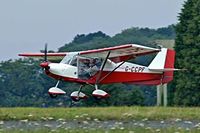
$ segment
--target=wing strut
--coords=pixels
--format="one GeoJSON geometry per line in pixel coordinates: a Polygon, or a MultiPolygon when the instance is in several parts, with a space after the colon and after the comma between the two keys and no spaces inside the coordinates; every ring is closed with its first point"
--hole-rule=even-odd
{"type": "Polygon", "coordinates": [[[99,83],[106,78],[117,69],[126,62],[124,61],[121,63],[111,71],[99,80],[99,83]]]}
{"type": "Polygon", "coordinates": [[[99,80],[101,76],[103,70],[107,61],[107,59],[108,59],[111,52],[109,51],[107,54],[106,58],[104,60],[102,65],[100,69],[100,71],[98,75],[96,80],[96,84],[100,83],[99,82],[99,80]]]}
{"type": "Polygon", "coordinates": [[[97,78],[96,83],[97,84],[104,80],[106,78],[117,69],[127,61],[131,58],[131,56],[126,60],[122,62],[116,67],[111,71],[103,77],[100,79],[102,72],[105,66],[106,62],[109,57],[110,53],[110,51],[109,51],[101,67],[100,73],[99,73],[97,78]]]}
{"type": "Polygon", "coordinates": [[[111,71],[103,77],[100,79],[98,83],[99,83],[105,79],[106,78],[117,69],[127,61],[132,57],[129,57],[129,58],[121,63],[111,71]]]}

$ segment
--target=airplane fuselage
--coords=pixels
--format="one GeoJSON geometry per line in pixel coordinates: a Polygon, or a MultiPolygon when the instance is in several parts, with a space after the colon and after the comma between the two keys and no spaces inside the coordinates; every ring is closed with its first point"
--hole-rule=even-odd
{"type": "MultiPolygon", "coordinates": [[[[151,84],[147,82],[149,82],[156,81],[160,83],[160,80],[162,76],[162,73],[160,72],[154,72],[149,70],[148,67],[140,65],[127,62],[124,63],[118,68],[114,71],[112,70],[117,66],[121,63],[119,63],[107,62],[104,69],[101,73],[101,75],[99,79],[102,80],[98,83],[102,84],[117,83],[131,83],[138,84],[142,83],[143,85],[146,81],[146,84],[151,84]]],[[[57,63],[50,63],[49,65],[50,69],[48,70],[46,70],[46,74],[51,77],[56,79],[66,81],[73,82],[84,83],[95,84],[100,71],[98,71],[95,75],[91,76],[87,79],[81,79],[78,74],[78,67],[67,64],[57,63]]]]}

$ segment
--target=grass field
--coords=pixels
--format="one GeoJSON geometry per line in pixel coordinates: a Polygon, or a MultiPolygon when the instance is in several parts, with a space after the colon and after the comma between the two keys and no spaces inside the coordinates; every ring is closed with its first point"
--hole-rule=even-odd
{"type": "Polygon", "coordinates": [[[199,133],[200,131],[200,130],[196,129],[189,130],[173,128],[154,129],[137,128],[129,129],[122,129],[124,130],[120,129],[108,130],[105,131],[104,129],[97,129],[99,130],[93,129],[62,129],[63,128],[55,130],[46,129],[42,129],[31,131],[33,130],[21,130],[15,129],[17,130],[11,130],[3,131],[3,133],[11,133],[9,132],[16,133],[28,133],[26,132],[33,133],[55,133],[53,132],[60,133],[199,133]]]}
{"type": "MultiPolygon", "coordinates": [[[[104,132],[113,133],[153,133],[157,132],[168,133],[175,133],[175,132],[179,133],[192,132],[196,133],[200,132],[200,122],[197,127],[188,128],[178,127],[173,124],[173,122],[184,121],[185,120],[200,121],[200,108],[196,108],[164,107],[94,107],[96,108],[88,107],[89,108],[83,107],[73,108],[0,108],[0,133],[7,133],[11,132],[20,133],[27,133],[25,132],[34,133],[41,133],[58,132],[63,133],[67,132],[78,133],[94,133],[92,132],[100,133],[104,132]],[[54,129],[47,127],[38,128],[34,129],[12,128],[2,128],[4,121],[18,121],[23,123],[30,124],[29,121],[60,121],[65,123],[68,121],[76,121],[78,125],[77,128],[67,128],[62,125],[61,127],[54,129]],[[123,125],[116,124],[106,129],[100,127],[96,128],[92,126],[92,128],[87,127],[86,124],[98,123],[102,123],[106,121],[110,121],[114,121],[127,123],[136,120],[136,121],[147,120],[150,122],[154,120],[159,122],[170,120],[172,123],[168,128],[168,126],[161,128],[157,128],[159,127],[154,128],[138,124],[137,126],[122,127],[123,125]],[[80,124],[78,123],[86,123],[85,127],[80,128],[80,126],[85,124],[80,124]]],[[[189,121],[185,121],[189,126],[189,121]]]]}
{"type": "Polygon", "coordinates": [[[56,119],[72,120],[76,119],[77,120],[93,119],[106,120],[124,120],[139,119],[159,120],[163,120],[178,119],[176,118],[187,120],[200,120],[200,108],[195,108],[165,107],[92,107],[87,107],[89,108],[84,107],[80,107],[78,108],[0,108],[0,120],[24,120],[24,119],[37,121],[38,120],[58,120],[56,119]]]}

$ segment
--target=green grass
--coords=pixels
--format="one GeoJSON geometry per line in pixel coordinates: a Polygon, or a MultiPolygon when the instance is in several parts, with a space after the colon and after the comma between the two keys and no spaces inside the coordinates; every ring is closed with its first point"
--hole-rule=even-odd
{"type": "Polygon", "coordinates": [[[13,129],[9,130],[2,130],[2,133],[11,133],[9,132],[16,133],[48,133],[58,132],[61,133],[79,133],[111,133],[157,133],[187,133],[191,132],[192,133],[199,133],[200,131],[199,129],[193,129],[189,130],[185,129],[172,128],[174,127],[158,129],[147,128],[135,127],[137,128],[127,129],[79,129],[81,128],[75,129],[62,129],[64,128],[56,129],[57,130],[53,129],[53,130],[45,128],[44,129],[28,130],[13,129]]]}
{"type": "Polygon", "coordinates": [[[94,107],[87,107],[89,108],[83,107],[79,107],[81,108],[0,108],[0,120],[26,120],[24,119],[33,120],[55,120],[59,119],[72,120],[76,119],[77,120],[94,119],[105,120],[129,120],[134,119],[138,120],[146,118],[150,120],[165,120],[178,119],[176,118],[187,120],[200,120],[200,108],[192,108],[164,107],[94,107]]]}

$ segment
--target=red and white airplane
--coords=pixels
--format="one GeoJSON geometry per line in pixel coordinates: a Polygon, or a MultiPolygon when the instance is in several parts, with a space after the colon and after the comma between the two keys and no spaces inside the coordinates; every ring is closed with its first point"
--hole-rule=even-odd
{"type": "Polygon", "coordinates": [[[56,86],[49,89],[48,92],[51,97],[55,97],[58,95],[62,95],[67,93],[59,88],[58,87],[59,81],[77,82],[81,84],[79,90],[71,93],[72,100],[77,101],[81,99],[86,99],[87,95],[80,91],[83,85],[90,85],[94,86],[94,90],[92,94],[94,97],[100,99],[109,97],[110,95],[104,91],[99,89],[98,86],[99,84],[122,83],[126,83],[148,85],[155,85],[164,84],[169,82],[173,80],[173,76],[174,68],[175,55],[175,51],[170,49],[164,48],[158,49],[139,45],[135,44],[128,44],[124,45],[105,48],[83,51],[74,52],[58,53],[47,53],[47,47],[46,45],[44,53],[27,53],[19,54],[19,56],[23,56],[37,58],[44,58],[45,61],[40,64],[40,65],[45,71],[47,75],[57,80],[58,80],[56,86]],[[151,54],[155,52],[156,56],[148,66],[145,66],[128,62],[128,60],[136,58],[143,55],[151,54]],[[46,60],[61,60],[61,63],[53,63],[46,60]]]}

